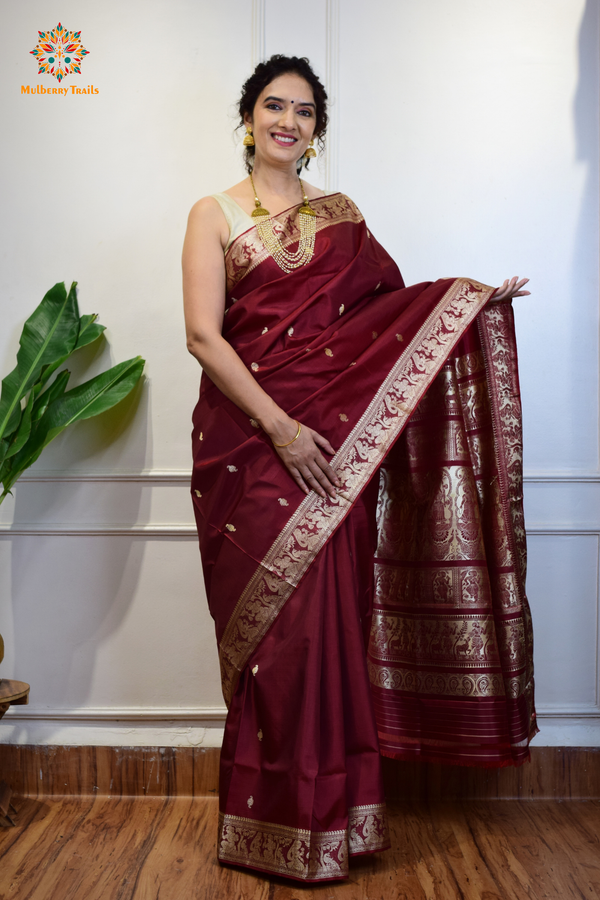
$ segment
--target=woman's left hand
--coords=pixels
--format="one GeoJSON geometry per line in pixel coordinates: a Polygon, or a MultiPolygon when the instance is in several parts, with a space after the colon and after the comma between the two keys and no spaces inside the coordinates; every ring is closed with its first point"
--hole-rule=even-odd
{"type": "Polygon", "coordinates": [[[522,290],[523,286],[528,283],[529,279],[525,278],[520,280],[516,276],[505,280],[502,286],[497,289],[490,302],[493,303],[510,300],[514,297],[530,295],[530,292],[522,290]]]}

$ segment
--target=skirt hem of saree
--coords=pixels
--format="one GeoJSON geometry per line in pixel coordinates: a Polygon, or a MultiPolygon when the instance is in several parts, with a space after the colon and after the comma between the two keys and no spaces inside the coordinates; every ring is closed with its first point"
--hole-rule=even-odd
{"type": "MultiPolygon", "coordinates": [[[[311,883],[309,884],[339,882],[347,881],[350,874],[348,867],[343,874],[337,874],[329,876],[315,875],[304,876],[289,874],[282,872],[278,869],[271,869],[247,862],[233,861],[218,857],[219,865],[224,867],[241,868],[266,875],[270,877],[276,877],[304,884],[311,883]]],[[[349,854],[349,859],[354,859],[359,857],[368,856],[386,851],[391,849],[391,841],[384,846],[378,847],[374,849],[355,852],[349,854]]]]}

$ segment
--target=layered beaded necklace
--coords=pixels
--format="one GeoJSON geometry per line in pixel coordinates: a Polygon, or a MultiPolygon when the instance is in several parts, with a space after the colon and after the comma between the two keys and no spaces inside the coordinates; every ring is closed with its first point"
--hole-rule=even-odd
{"type": "Polygon", "coordinates": [[[299,210],[299,220],[300,236],[297,250],[292,254],[282,245],[281,241],[274,231],[269,212],[263,208],[257,194],[251,173],[250,178],[255,198],[255,208],[251,216],[256,219],[257,231],[265,248],[281,269],[288,274],[311,261],[314,251],[316,228],[316,213],[311,207],[301,179],[299,181],[303,196],[303,203],[299,210]]]}

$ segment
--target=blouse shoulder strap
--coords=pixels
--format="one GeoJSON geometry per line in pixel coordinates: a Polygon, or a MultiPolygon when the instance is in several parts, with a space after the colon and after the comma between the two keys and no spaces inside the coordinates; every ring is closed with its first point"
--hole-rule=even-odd
{"type": "Polygon", "coordinates": [[[251,216],[243,210],[235,200],[226,193],[217,193],[211,195],[219,204],[223,212],[229,227],[229,238],[226,251],[236,237],[255,225],[255,223],[251,216]]]}

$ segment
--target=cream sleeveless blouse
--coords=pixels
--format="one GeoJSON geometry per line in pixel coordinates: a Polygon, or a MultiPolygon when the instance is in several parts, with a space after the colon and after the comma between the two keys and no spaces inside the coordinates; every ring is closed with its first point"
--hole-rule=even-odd
{"type": "Polygon", "coordinates": [[[211,195],[219,204],[223,212],[229,227],[229,238],[224,252],[226,252],[233,241],[241,234],[255,225],[255,220],[240,207],[240,206],[232,197],[225,193],[218,193],[211,195]]]}

